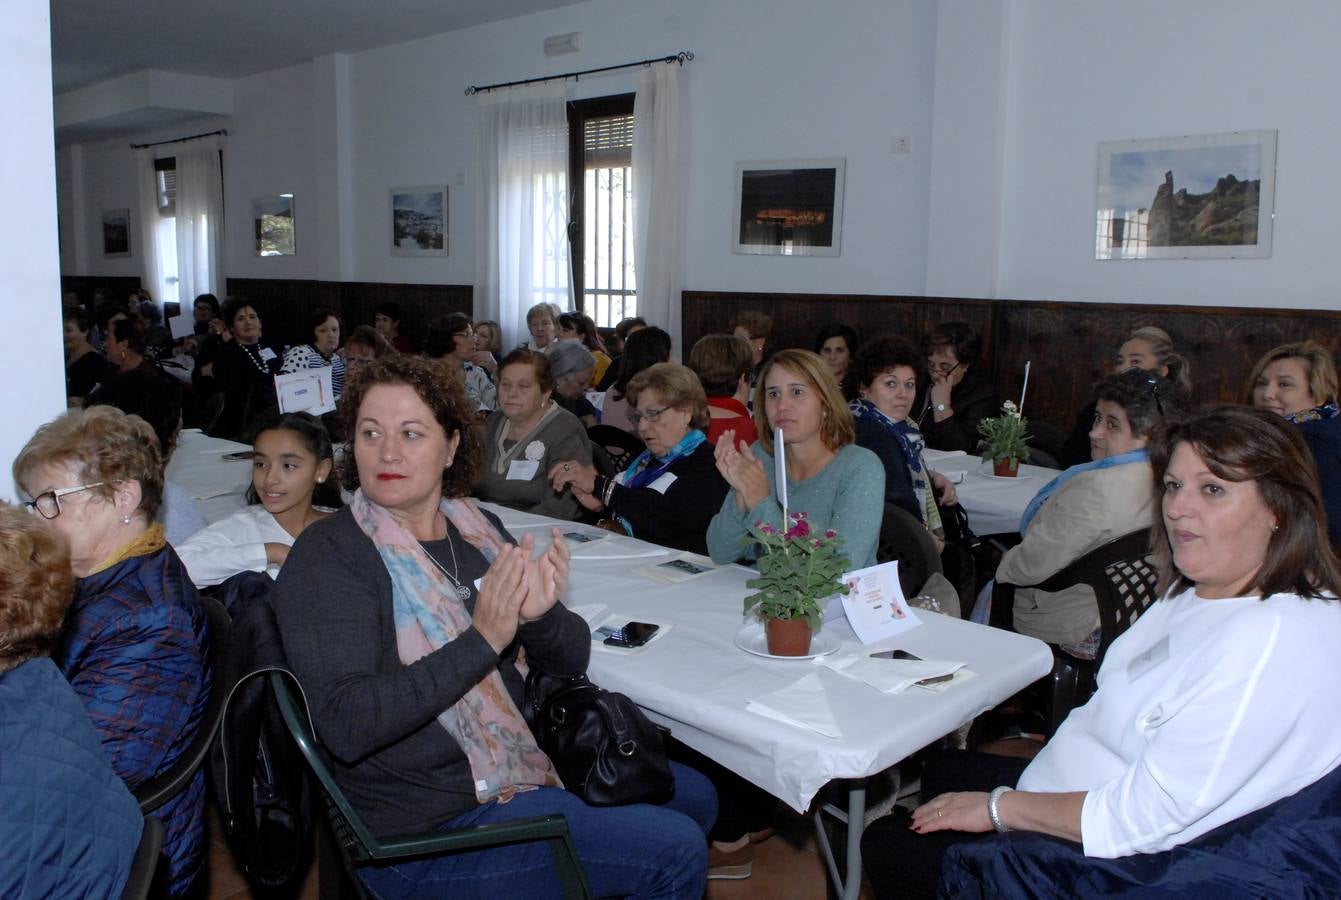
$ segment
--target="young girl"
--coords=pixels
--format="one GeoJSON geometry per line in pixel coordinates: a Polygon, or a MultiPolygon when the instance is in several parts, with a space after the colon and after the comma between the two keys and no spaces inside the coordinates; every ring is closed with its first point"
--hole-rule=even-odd
{"type": "Polygon", "coordinates": [[[208,527],[175,548],[197,588],[215,585],[242,571],[268,572],[273,578],[286,559],[290,547],[306,527],[331,513],[328,507],[314,505],[314,493],[332,495],[331,499],[338,505],[338,493],[332,480],[328,490],[323,488],[331,474],[333,459],[331,440],[320,421],[307,413],[293,413],[281,416],[264,426],[254,441],[252,487],[247,496],[252,505],[208,527]]]}

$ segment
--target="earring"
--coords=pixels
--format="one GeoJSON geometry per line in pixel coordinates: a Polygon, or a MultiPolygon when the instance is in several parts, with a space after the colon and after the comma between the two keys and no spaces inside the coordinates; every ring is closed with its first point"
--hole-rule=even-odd
{"type": "Polygon", "coordinates": [[[131,516],[126,515],[121,518],[121,523],[127,525],[131,523],[131,516]]]}

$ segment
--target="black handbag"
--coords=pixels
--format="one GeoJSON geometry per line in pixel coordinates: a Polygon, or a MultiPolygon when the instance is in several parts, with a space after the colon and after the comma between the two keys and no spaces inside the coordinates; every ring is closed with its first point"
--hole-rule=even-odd
{"type": "Polygon", "coordinates": [[[566,789],[582,798],[587,804],[600,807],[642,803],[660,804],[669,800],[675,788],[660,729],[651,722],[626,695],[600,689],[584,676],[563,679],[531,669],[526,678],[523,713],[539,746],[552,761],[566,789]]]}

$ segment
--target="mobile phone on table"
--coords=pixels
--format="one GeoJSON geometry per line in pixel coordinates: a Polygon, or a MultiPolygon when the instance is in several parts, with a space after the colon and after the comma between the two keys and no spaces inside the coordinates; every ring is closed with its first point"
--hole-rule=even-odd
{"type": "Polygon", "coordinates": [[[643,646],[660,630],[658,624],[631,621],[618,628],[603,626],[597,629],[596,634],[604,638],[603,643],[610,646],[632,648],[643,646]]]}

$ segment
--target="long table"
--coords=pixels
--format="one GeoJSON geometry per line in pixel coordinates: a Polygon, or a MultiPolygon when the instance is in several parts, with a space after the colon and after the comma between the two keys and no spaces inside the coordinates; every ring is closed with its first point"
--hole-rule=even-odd
{"type": "Polygon", "coordinates": [[[166,469],[166,478],[183,488],[192,496],[205,519],[211,524],[245,507],[245,494],[251,482],[252,464],[249,459],[229,460],[224,458],[226,454],[251,451],[250,445],[208,436],[198,429],[185,429],[179,433],[177,445],[166,469]]]}
{"type": "Polygon", "coordinates": [[[959,502],[968,516],[970,525],[977,535],[1003,534],[1018,532],[1021,517],[1029,503],[1040,489],[1059,474],[1058,470],[1022,463],[1016,477],[999,477],[991,474],[991,463],[959,451],[946,452],[927,449],[924,454],[929,468],[958,480],[956,486],[959,502]]]}
{"type": "MultiPolygon", "coordinates": [[[[846,813],[848,832],[845,877],[840,877],[831,859],[830,872],[844,898],[856,898],[861,878],[859,842],[864,811],[864,779],[895,764],[996,705],[1051,670],[1052,656],[1044,642],[924,611],[921,625],[888,643],[927,659],[964,661],[968,671],[939,692],[915,687],[891,696],[814,663],[752,656],[734,645],[735,635],[747,621],[741,607],[753,569],[728,565],[678,584],[665,583],[639,573],[641,568],[679,556],[676,551],[613,534],[594,543],[574,545],[571,577],[565,603],[596,621],[606,617],[659,623],[670,630],[642,648],[625,652],[595,644],[589,669],[594,682],[629,695],[654,718],[672,729],[674,736],[804,813],[825,783],[852,779],[846,813]],[[843,737],[835,739],[746,710],[749,701],[785,687],[810,674],[817,674],[843,737]]],[[[539,546],[547,545],[552,525],[570,531],[581,526],[490,505],[516,537],[532,532],[539,546]]],[[[857,642],[844,618],[825,623],[849,647],[857,642]]]]}

